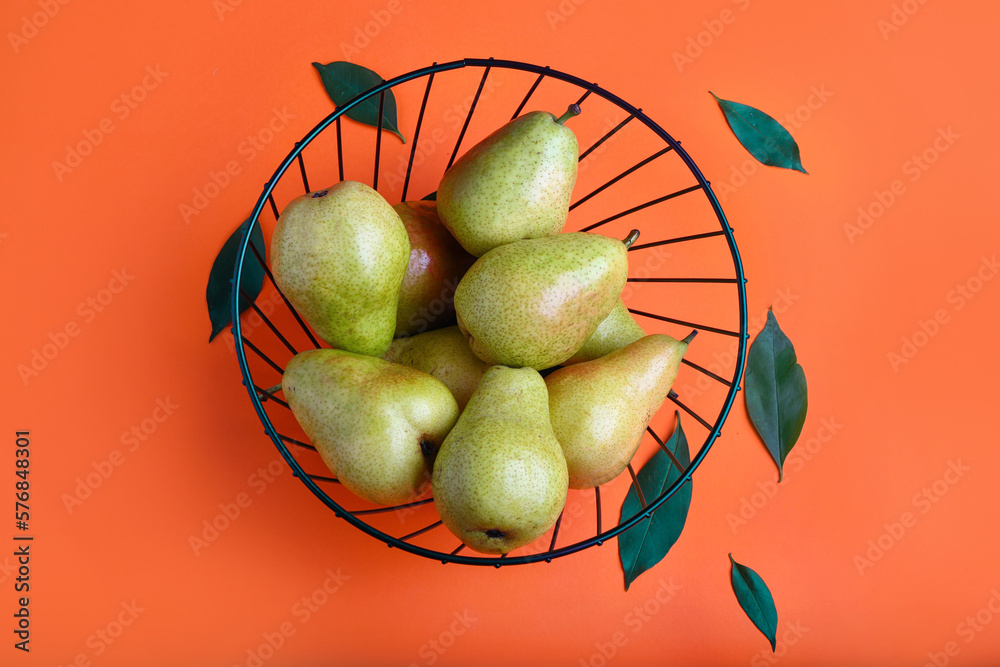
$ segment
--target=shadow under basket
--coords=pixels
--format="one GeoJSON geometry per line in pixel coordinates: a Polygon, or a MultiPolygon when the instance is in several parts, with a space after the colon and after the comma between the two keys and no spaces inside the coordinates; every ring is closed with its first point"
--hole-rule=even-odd
{"type": "Polygon", "coordinates": [[[423,68],[381,83],[342,105],[310,131],[283,160],[259,196],[239,248],[233,280],[232,331],[243,381],[263,428],[297,478],[337,516],[389,546],[446,563],[500,566],[547,561],[599,545],[645,520],[690,479],[718,436],[733,404],[744,368],[748,340],[745,279],[733,232],[709,183],[679,143],[637,108],[595,84],[547,67],[491,58],[460,60],[423,68]],[[346,176],[368,183],[392,203],[427,195],[462,151],[523,111],[542,107],[558,115],[571,103],[580,104],[584,114],[570,121],[581,145],[579,175],[565,231],[592,231],[622,238],[630,228],[640,229],[640,239],[629,250],[630,276],[622,298],[647,333],[668,333],[681,339],[693,329],[701,332],[689,349],[670,397],[653,420],[628,470],[603,488],[570,492],[565,509],[553,529],[533,544],[503,556],[486,556],[467,549],[441,523],[430,497],[394,507],[377,507],[355,496],[333,478],[279,396],[270,396],[265,388],[280,383],[284,365],[298,351],[325,346],[276,287],[265,258],[249,241],[253,228],[265,222],[270,230],[284,204],[314,186],[326,187],[346,176]],[[656,498],[644,498],[641,511],[619,518],[621,503],[642,461],[664,445],[676,420],[682,418],[693,454],[676,479],[656,498]],[[377,103],[380,120],[387,101],[400,103],[400,131],[409,131],[409,146],[390,133],[343,118],[354,108],[377,103]],[[264,289],[250,309],[239,318],[240,295],[246,296],[244,262],[258,262],[265,270],[264,289]],[[428,190],[413,196],[419,186],[428,190]]]}

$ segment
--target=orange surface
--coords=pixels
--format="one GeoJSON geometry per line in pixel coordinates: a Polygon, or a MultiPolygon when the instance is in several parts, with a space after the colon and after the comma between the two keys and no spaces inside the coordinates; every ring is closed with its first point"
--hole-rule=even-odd
{"type": "MultiPolygon", "coordinates": [[[[171,4],[15,0],[3,4],[3,219],[0,223],[4,367],[0,493],[8,513],[0,522],[0,663],[7,665],[607,664],[984,665],[1000,660],[1000,575],[997,570],[995,406],[998,230],[994,206],[999,12],[992,3],[725,1],[710,3],[417,3],[412,0],[262,3],[210,0],[171,4]],[[551,66],[596,82],[638,106],[683,142],[718,190],[746,262],[752,335],[772,303],[807,372],[810,414],[782,484],[746,418],[741,395],[719,441],[699,470],[686,531],[666,559],[625,593],[614,543],[546,564],[498,569],[442,565],[390,549],[334,518],[282,465],[253,412],[224,336],[209,346],[203,290],[213,257],[291,146],[332,109],[309,63],[344,59],[391,77],[439,61],[492,55],[551,66]],[[756,166],[733,138],[708,90],[782,118],[799,143],[808,175],[756,166]],[[15,651],[14,466],[15,430],[31,431],[31,652],[15,651]],[[775,655],[740,610],[729,587],[728,552],[763,575],[777,602],[781,643],[775,655]],[[189,538],[234,505],[240,514],[196,555],[189,538]],[[194,215],[184,211],[213,180],[224,182],[194,215]],[[89,154],[67,163],[67,147],[83,142],[89,154]],[[36,376],[18,372],[45,350],[36,376]]],[[[401,102],[401,118],[411,125],[417,108],[401,102]]]]}

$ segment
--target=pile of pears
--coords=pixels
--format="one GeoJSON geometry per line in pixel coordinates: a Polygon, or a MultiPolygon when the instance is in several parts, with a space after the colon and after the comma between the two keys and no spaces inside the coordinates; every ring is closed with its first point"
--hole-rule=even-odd
{"type": "Polygon", "coordinates": [[[394,206],[366,184],[348,181],[298,197],[283,208],[270,243],[274,281],[302,317],[330,347],[300,352],[287,363],[280,386],[286,401],[330,471],[355,495],[384,506],[412,503],[430,492],[444,525],[472,550],[502,555],[534,541],[553,526],[563,509],[569,488],[588,490],[616,478],[631,460],[650,421],[668,395],[691,337],[680,341],[663,334],[645,335],[620,298],[628,273],[627,250],[637,232],[624,241],[593,233],[563,233],[577,172],[579,143],[565,121],[581,111],[575,104],[562,117],[536,110],[509,122],[465,153],[442,177],[435,201],[403,202],[394,206]]]}

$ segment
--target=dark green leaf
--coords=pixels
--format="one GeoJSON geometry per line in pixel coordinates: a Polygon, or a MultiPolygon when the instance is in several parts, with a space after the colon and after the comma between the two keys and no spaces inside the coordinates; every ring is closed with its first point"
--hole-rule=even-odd
{"type": "MultiPolygon", "coordinates": [[[[232,282],[238,249],[250,219],[242,223],[229,237],[218,254],[211,269],[206,292],[207,304],[212,327],[209,343],[231,322],[231,296],[232,282]]],[[[241,286],[245,296],[250,297],[251,301],[241,296],[240,305],[240,312],[246,310],[257,297],[263,287],[264,270],[249,246],[244,257],[241,279],[241,286]]],[[[259,224],[254,227],[251,237],[251,243],[256,247],[262,258],[266,258],[263,234],[259,224]]]]}
{"type": "MultiPolygon", "coordinates": [[[[646,520],[641,521],[618,537],[619,554],[624,573],[626,590],[635,579],[663,559],[679,537],[685,524],[692,495],[692,483],[689,479],[646,520]]],[[[650,503],[679,478],[682,473],[661,448],[636,475],[644,499],[650,503]]],[[[688,444],[677,413],[677,425],[671,437],[665,444],[683,466],[687,467],[690,463],[688,444]]],[[[622,505],[620,523],[643,509],[634,482],[622,505]]]]}
{"type": "Polygon", "coordinates": [[[751,106],[731,101],[723,100],[711,93],[721,108],[733,133],[752,156],[765,165],[797,170],[807,174],[801,163],[799,148],[790,133],[771,116],[751,106]]]}
{"type": "MultiPolygon", "coordinates": [[[[311,63],[319,72],[323,84],[329,96],[336,106],[342,106],[360,94],[383,83],[383,78],[370,69],[344,61],[338,61],[323,65],[317,62],[311,63]]],[[[374,127],[378,127],[378,117],[379,95],[373,95],[351,108],[346,114],[351,119],[374,127]]],[[[398,129],[396,100],[391,89],[385,90],[382,119],[382,127],[396,134],[405,143],[405,139],[398,129]]]]}
{"type": "Polygon", "coordinates": [[[437,192],[436,191],[429,194],[422,199],[424,201],[436,201],[437,192]]]}
{"type": "Polygon", "coordinates": [[[770,642],[773,652],[776,646],[777,611],[771,593],[762,578],[753,570],[736,562],[730,552],[732,586],[736,597],[741,607],[748,617],[770,642]]]}
{"type": "Polygon", "coordinates": [[[745,398],[750,420],[765,443],[779,470],[779,483],[782,478],[783,463],[800,435],[805,421],[808,402],[806,381],[803,369],[797,362],[793,345],[780,328],[773,314],[769,309],[765,327],[757,336],[750,348],[747,358],[745,398]]]}

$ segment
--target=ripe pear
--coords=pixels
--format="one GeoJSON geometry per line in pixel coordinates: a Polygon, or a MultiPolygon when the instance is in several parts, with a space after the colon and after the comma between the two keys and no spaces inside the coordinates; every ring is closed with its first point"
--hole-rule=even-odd
{"type": "Polygon", "coordinates": [[[440,381],[423,372],[374,357],[340,350],[316,349],[297,354],[287,364],[282,381],[283,394],[294,415],[328,467],[347,488],[360,497],[382,505],[390,505],[412,501],[427,492],[434,458],[445,437],[455,424],[459,411],[452,394],[440,381]]]}
{"type": "Polygon", "coordinates": [[[559,369],[546,377],[552,426],[567,461],[570,488],[579,489],[591,488],[608,482],[624,470],[637,449],[651,419],[667,397],[692,336],[680,341],[663,334],[652,334],[603,357],[559,369]]]}
{"type": "Polygon", "coordinates": [[[562,363],[581,347],[610,312],[624,287],[627,275],[626,246],[621,241],[597,234],[577,232],[542,238],[518,241],[498,247],[484,255],[469,269],[456,290],[455,301],[458,324],[476,355],[488,363],[542,370],[562,363]]]}
{"type": "Polygon", "coordinates": [[[566,462],[549,420],[549,404],[545,384],[538,372],[529,368],[514,369],[495,365],[487,371],[458,421],[442,445],[434,466],[432,487],[436,507],[445,525],[470,548],[483,553],[502,554],[532,542],[553,526],[564,506],[568,489],[566,462]]]}
{"type": "Polygon", "coordinates": [[[572,190],[576,180],[579,148],[575,133],[563,124],[568,118],[581,112],[575,104],[558,120],[553,114],[541,110],[527,113],[506,124],[470,149],[445,173],[437,192],[438,211],[444,224],[467,251],[478,258],[498,246],[518,240],[552,235],[561,231],[567,218],[572,190]]]}
{"type": "Polygon", "coordinates": [[[409,237],[410,245],[409,263],[402,281],[396,316],[395,337],[409,336],[455,324],[453,298],[458,282],[475,259],[464,250],[439,220],[435,201],[407,201],[392,206],[400,217],[409,237]]]}
{"type": "Polygon", "coordinates": [[[328,188],[297,197],[284,208],[277,222],[271,242],[272,270],[277,285],[299,313],[327,343],[334,347],[362,354],[377,356],[384,354],[393,338],[399,291],[410,253],[408,237],[400,217],[379,193],[361,182],[345,181],[328,188]]]}
{"type": "Polygon", "coordinates": [[[562,364],[568,365],[599,358],[638,340],[646,335],[645,332],[632,316],[625,305],[623,300],[619,298],[609,315],[604,319],[580,349],[562,364]]]}
{"type": "Polygon", "coordinates": [[[384,358],[389,361],[398,363],[420,370],[437,378],[447,386],[454,396],[460,410],[464,410],[470,398],[478,386],[483,375],[490,366],[474,355],[466,339],[457,326],[444,328],[394,340],[384,358]]]}

